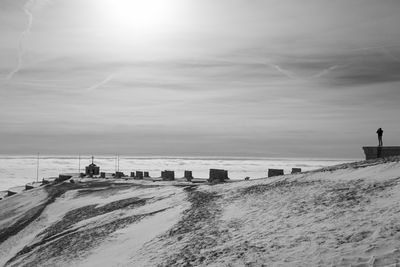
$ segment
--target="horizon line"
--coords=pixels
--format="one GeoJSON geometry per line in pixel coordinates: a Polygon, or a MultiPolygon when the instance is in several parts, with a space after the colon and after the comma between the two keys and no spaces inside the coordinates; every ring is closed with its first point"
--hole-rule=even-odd
{"type": "MultiPolygon", "coordinates": [[[[100,155],[92,154],[46,154],[40,155],[39,153],[39,158],[43,159],[50,158],[59,158],[78,159],[79,157],[82,159],[86,158],[90,159],[92,157],[102,159],[113,159],[117,157],[127,159],[203,159],[208,160],[215,159],[224,160],[222,159],[231,160],[263,160],[261,159],[270,160],[325,160],[329,161],[344,160],[351,160],[355,161],[359,160],[363,160],[363,158],[351,158],[345,157],[341,158],[337,157],[284,157],[280,156],[278,157],[270,156],[272,157],[264,156],[203,156],[187,156],[183,155],[177,156],[150,155],[138,156],[140,155],[132,155],[110,154],[98,154],[100,155]]],[[[21,157],[26,158],[33,158],[37,160],[38,154],[6,154],[0,153],[0,159],[15,158],[21,157]]]]}

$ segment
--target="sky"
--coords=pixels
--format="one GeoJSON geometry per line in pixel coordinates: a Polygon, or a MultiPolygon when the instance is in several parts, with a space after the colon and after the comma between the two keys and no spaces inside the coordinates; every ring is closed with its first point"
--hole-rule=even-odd
{"type": "Polygon", "coordinates": [[[118,154],[145,156],[218,156],[363,158],[362,146],[377,146],[376,130],[381,126],[384,131],[383,145],[400,145],[400,29],[400,0],[109,0],[0,0],[0,154],[118,154]]]}

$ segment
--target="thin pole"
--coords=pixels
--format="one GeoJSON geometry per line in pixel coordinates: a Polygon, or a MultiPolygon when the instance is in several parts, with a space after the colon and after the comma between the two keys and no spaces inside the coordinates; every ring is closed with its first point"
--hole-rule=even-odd
{"type": "Polygon", "coordinates": [[[117,172],[117,153],[115,156],[115,172],[117,172]]]}
{"type": "Polygon", "coordinates": [[[120,164],[120,161],[119,163],[120,158],[118,153],[118,166],[117,164],[118,168],[118,173],[120,170],[120,166],[119,168],[120,164]]]}
{"type": "Polygon", "coordinates": [[[81,155],[79,153],[78,166],[78,176],[80,176],[80,165],[81,161],[80,163],[81,159],[81,155]]]}
{"type": "Polygon", "coordinates": [[[38,182],[39,174],[39,152],[37,155],[37,174],[36,172],[37,176],[36,182],[38,182]]]}

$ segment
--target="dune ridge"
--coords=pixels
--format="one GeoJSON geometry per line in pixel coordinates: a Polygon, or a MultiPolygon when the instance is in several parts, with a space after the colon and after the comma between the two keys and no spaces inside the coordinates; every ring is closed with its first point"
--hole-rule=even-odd
{"type": "Polygon", "coordinates": [[[271,178],[235,182],[216,185],[192,185],[187,183],[113,180],[102,181],[88,179],[37,188],[0,201],[0,265],[11,266],[196,266],[397,266],[400,262],[400,156],[391,158],[348,163],[308,172],[271,178]]]}

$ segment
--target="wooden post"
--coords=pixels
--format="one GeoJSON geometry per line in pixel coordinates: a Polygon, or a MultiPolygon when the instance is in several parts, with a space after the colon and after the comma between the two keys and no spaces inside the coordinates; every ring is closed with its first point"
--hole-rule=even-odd
{"type": "Polygon", "coordinates": [[[39,174],[39,152],[37,155],[37,177],[36,182],[38,182],[39,174]]]}

